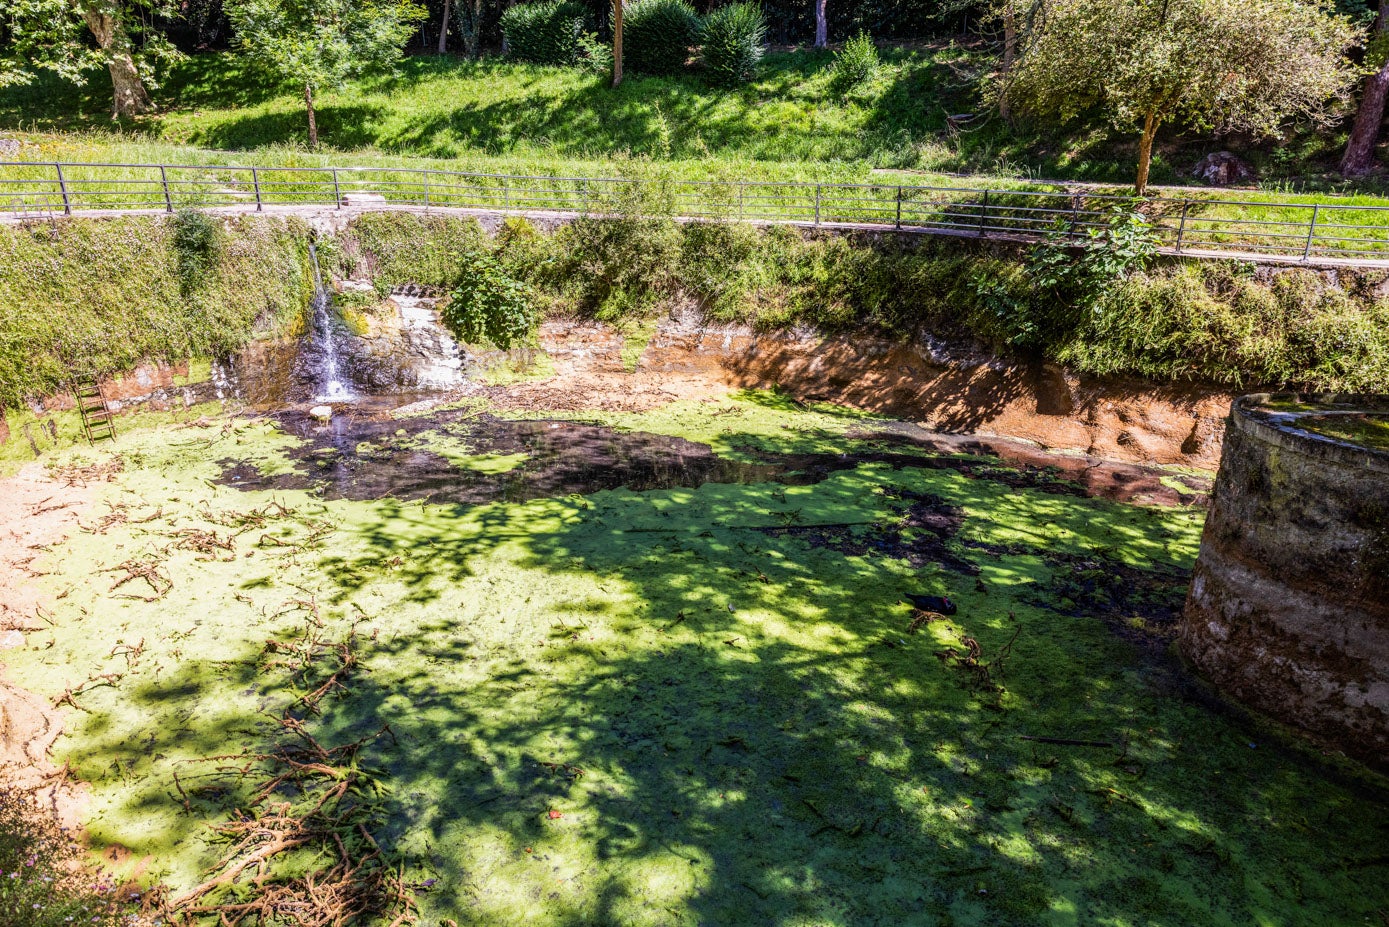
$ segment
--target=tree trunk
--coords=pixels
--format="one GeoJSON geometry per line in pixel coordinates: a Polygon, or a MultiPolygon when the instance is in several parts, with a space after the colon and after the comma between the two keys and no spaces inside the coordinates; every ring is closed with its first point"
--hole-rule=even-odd
{"type": "Polygon", "coordinates": [[[1145,117],[1145,123],[1140,144],[1139,159],[1135,186],[1137,195],[1142,196],[1146,193],[1151,159],[1153,142],[1159,121],[1155,111],[1150,110],[1145,117]]]}
{"type": "Polygon", "coordinates": [[[827,48],[827,13],[826,8],[827,0],[815,0],[816,27],[814,47],[818,49],[827,48]]]}
{"type": "Polygon", "coordinates": [[[83,9],[84,20],[106,56],[108,69],[113,85],[113,119],[147,113],[153,105],[132,57],[129,38],[119,20],[108,12],[92,7],[87,7],[83,9]]]}
{"type": "MultiPolygon", "coordinates": [[[[1341,175],[1349,177],[1363,175],[1369,171],[1373,163],[1374,150],[1378,142],[1389,91],[1389,56],[1378,71],[1366,78],[1362,94],[1351,133],[1340,166],[1341,175]]],[[[1372,35],[1376,38],[1382,37],[1389,28],[1389,0],[1380,0],[1378,17],[1372,35]]]]}
{"type": "Polygon", "coordinates": [[[312,85],[306,83],[304,94],[307,108],[308,124],[308,140],[310,149],[316,149],[318,146],[318,135],[316,123],[316,118],[314,106],[312,85]]]}
{"type": "Polygon", "coordinates": [[[623,77],[622,58],[623,14],[624,0],[614,0],[613,68],[612,87],[616,89],[622,82],[623,77]]]}
{"type": "Polygon", "coordinates": [[[1004,39],[1002,66],[1002,78],[1003,88],[999,98],[999,114],[1005,121],[1011,119],[1011,108],[1007,93],[1007,83],[1016,59],[1017,32],[1015,14],[1011,5],[1005,5],[1003,13],[1004,39]]]}
{"type": "Polygon", "coordinates": [[[437,51],[440,56],[446,54],[446,42],[449,23],[449,0],[444,0],[443,10],[437,51]]]}
{"type": "Polygon", "coordinates": [[[1344,152],[1340,167],[1341,175],[1349,177],[1364,175],[1372,168],[1374,151],[1378,142],[1389,92],[1389,60],[1380,70],[1366,79],[1352,130],[1344,152]]]}

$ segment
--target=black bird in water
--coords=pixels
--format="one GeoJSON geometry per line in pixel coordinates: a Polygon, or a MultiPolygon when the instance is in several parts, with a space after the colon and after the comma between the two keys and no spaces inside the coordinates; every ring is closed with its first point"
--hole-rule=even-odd
{"type": "Polygon", "coordinates": [[[948,597],[904,593],[903,598],[909,601],[916,608],[923,611],[938,613],[944,615],[954,615],[957,611],[957,605],[948,597]]]}

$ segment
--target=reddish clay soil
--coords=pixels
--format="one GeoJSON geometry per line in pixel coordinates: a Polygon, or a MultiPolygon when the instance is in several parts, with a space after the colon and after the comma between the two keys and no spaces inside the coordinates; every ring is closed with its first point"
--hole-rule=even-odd
{"type": "Polygon", "coordinates": [[[76,827],[84,797],[77,785],[52,763],[47,753],[62,731],[62,714],[43,698],[10,685],[4,678],[4,650],[23,645],[44,632],[47,600],[35,581],[42,574],[35,565],[47,546],[61,540],[76,527],[79,516],[88,509],[96,482],[111,477],[111,470],[49,474],[41,464],[35,462],[13,477],[0,480],[0,774],[8,786],[35,791],[43,804],[52,809],[62,825],[76,827]]]}
{"type": "Polygon", "coordinates": [[[644,410],[675,399],[714,399],[741,388],[778,387],[802,401],[830,401],[909,421],[938,432],[1024,439],[1047,449],[1078,452],[1095,458],[1149,464],[1180,464],[1213,471],[1217,466],[1232,394],[1198,384],[1152,384],[1145,381],[1081,376],[1054,365],[1011,363],[918,341],[902,342],[866,336],[824,336],[792,332],[756,333],[742,326],[710,327],[674,319],[663,322],[643,351],[634,371],[623,365],[623,336],[604,326],[580,322],[549,322],[542,326],[539,342],[555,366],[555,377],[490,391],[497,405],[516,408],[644,410]]]}

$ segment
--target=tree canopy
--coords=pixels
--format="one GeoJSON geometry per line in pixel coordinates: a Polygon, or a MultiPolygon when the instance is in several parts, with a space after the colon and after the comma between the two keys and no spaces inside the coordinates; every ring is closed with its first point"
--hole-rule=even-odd
{"type": "Polygon", "coordinates": [[[169,16],[176,13],[174,0],[0,0],[0,16],[9,40],[0,44],[0,86],[28,83],[42,70],[50,70],[79,85],[85,82],[91,69],[106,66],[113,84],[113,117],[142,114],[152,106],[147,87],[153,84],[154,64],[179,56],[162,31],[144,28],[147,14],[169,16]]]}
{"type": "Polygon", "coordinates": [[[1345,55],[1357,31],[1349,19],[1305,0],[999,0],[1024,22],[1018,56],[999,89],[1004,99],[1014,107],[1039,116],[1067,119],[1098,110],[1118,127],[1143,127],[1136,181],[1140,194],[1146,189],[1153,137],[1159,125],[1173,120],[1201,130],[1276,135],[1290,116],[1328,122],[1355,75],[1345,55]]]}
{"type": "Polygon", "coordinates": [[[226,9],[237,33],[237,43],[270,70],[302,87],[307,108],[310,147],[316,147],[318,140],[313,94],[320,88],[338,86],[350,78],[369,72],[387,69],[401,57],[401,48],[427,13],[410,0],[230,0],[226,9]]]}

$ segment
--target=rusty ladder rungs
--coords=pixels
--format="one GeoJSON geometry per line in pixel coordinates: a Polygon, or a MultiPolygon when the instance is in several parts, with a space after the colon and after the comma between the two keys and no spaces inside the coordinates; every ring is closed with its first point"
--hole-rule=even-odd
{"type": "Polygon", "coordinates": [[[102,440],[115,440],[116,436],[113,413],[102,394],[98,380],[94,377],[74,379],[72,386],[72,390],[81,419],[84,434],[90,445],[102,440]]]}

